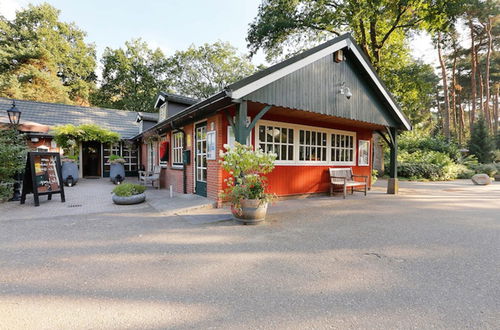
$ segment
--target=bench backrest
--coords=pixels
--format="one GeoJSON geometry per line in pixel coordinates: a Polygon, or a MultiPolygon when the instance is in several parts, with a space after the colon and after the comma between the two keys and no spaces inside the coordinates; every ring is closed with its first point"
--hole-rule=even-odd
{"type": "Polygon", "coordinates": [[[330,175],[330,179],[332,183],[342,183],[344,182],[343,178],[345,178],[348,180],[352,180],[352,168],[330,168],[329,171],[330,175]]]}

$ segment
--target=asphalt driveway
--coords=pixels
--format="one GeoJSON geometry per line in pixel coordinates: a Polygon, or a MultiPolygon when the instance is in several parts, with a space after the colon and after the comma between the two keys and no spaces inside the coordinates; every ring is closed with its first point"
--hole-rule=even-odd
{"type": "Polygon", "coordinates": [[[225,220],[220,210],[198,210],[196,214],[165,217],[152,207],[107,213],[34,219],[9,219],[0,222],[0,329],[161,329],[165,328],[222,329],[259,328],[281,329],[328,328],[368,328],[372,329],[417,328],[459,329],[472,328],[499,329],[500,318],[500,183],[484,187],[472,186],[467,180],[447,183],[403,183],[400,196],[387,196],[380,187],[365,197],[360,194],[345,199],[324,197],[280,202],[274,206],[266,224],[259,226],[241,226],[225,220]]]}

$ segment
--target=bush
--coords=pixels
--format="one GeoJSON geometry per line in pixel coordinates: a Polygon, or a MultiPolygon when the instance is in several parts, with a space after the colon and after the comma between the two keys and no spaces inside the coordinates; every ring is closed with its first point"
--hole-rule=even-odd
{"type": "Polygon", "coordinates": [[[372,170],[371,179],[371,183],[372,185],[375,184],[378,179],[378,170],[374,169],[372,170]]]}
{"type": "Polygon", "coordinates": [[[0,130],[0,202],[5,201],[12,197],[13,193],[13,178],[15,174],[23,171],[25,165],[27,148],[24,136],[13,129],[0,130]]]}
{"type": "Polygon", "coordinates": [[[110,155],[109,160],[110,163],[113,164],[123,164],[127,161],[121,157],[122,156],[112,154],[114,155],[110,155]]]}
{"type": "Polygon", "coordinates": [[[479,164],[473,168],[476,174],[484,173],[491,177],[493,177],[498,171],[496,164],[479,164]]]}
{"type": "Polygon", "coordinates": [[[122,184],[117,186],[113,189],[113,193],[118,196],[123,197],[127,197],[143,193],[145,190],[147,188],[141,185],[129,183],[124,183],[122,184]]]}
{"type": "Polygon", "coordinates": [[[398,142],[398,148],[402,151],[406,151],[409,153],[413,153],[419,151],[433,151],[446,154],[453,160],[457,160],[460,156],[460,149],[458,144],[452,141],[447,141],[442,135],[433,136],[417,130],[402,133],[399,137],[398,142]]]}

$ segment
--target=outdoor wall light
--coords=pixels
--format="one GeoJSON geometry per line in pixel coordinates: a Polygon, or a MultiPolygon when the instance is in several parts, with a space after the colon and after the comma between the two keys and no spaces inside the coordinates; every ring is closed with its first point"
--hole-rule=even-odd
{"type": "Polygon", "coordinates": [[[352,92],[351,94],[350,88],[345,85],[345,80],[341,85],[340,92],[341,94],[346,96],[347,99],[350,99],[352,96],[352,92]]]}
{"type": "Polygon", "coordinates": [[[16,105],[14,100],[11,107],[7,112],[9,120],[12,125],[18,125],[20,120],[21,115],[21,111],[17,109],[16,105]]]}

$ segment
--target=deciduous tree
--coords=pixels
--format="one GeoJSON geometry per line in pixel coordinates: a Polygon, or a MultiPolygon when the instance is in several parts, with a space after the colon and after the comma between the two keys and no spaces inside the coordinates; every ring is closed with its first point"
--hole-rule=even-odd
{"type": "Polygon", "coordinates": [[[93,104],[98,106],[136,111],[154,111],[153,105],[156,94],[161,90],[166,90],[170,84],[167,72],[168,68],[167,59],[160,49],[153,50],[149,48],[146,42],[136,39],[125,43],[125,47],[116,49],[106,48],[101,60],[103,67],[101,85],[91,99],[93,104]]]}
{"type": "Polygon", "coordinates": [[[0,16],[0,96],[42,101],[84,104],[88,103],[89,94],[94,87],[95,77],[95,50],[93,45],[85,42],[85,33],[73,23],[66,23],[59,20],[60,11],[47,4],[37,6],[29,5],[27,9],[17,12],[15,17],[12,21],[0,16]]]}
{"type": "Polygon", "coordinates": [[[170,70],[173,81],[173,88],[177,93],[198,98],[205,98],[221,90],[228,85],[255,72],[256,68],[252,64],[247,56],[239,54],[236,48],[227,42],[221,42],[219,41],[212,44],[205,44],[199,47],[192,46],[184,51],[177,51],[170,59],[170,70]]]}

